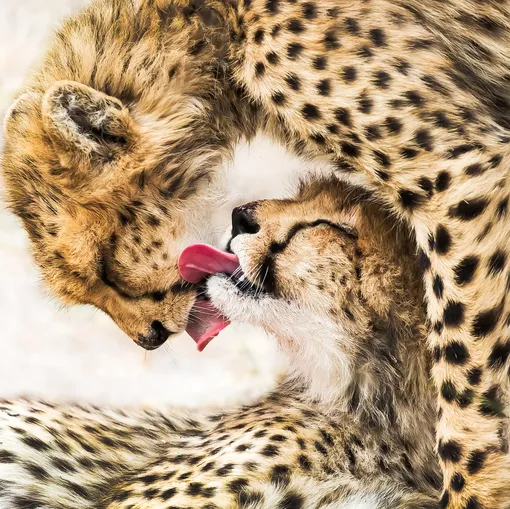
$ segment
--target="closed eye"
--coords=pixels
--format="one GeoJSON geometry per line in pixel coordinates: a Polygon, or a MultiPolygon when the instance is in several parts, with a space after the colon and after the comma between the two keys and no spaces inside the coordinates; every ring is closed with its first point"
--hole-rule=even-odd
{"type": "Polygon", "coordinates": [[[137,295],[122,289],[113,279],[105,258],[103,257],[100,263],[100,279],[104,284],[115,291],[121,297],[128,300],[136,300],[148,298],[156,302],[160,302],[164,300],[170,291],[173,295],[176,295],[187,293],[194,289],[192,285],[184,281],[179,281],[175,283],[168,289],[154,291],[137,295]]]}
{"type": "Polygon", "coordinates": [[[291,228],[288,233],[285,240],[282,242],[273,242],[270,246],[270,252],[274,254],[284,251],[294,236],[301,231],[307,229],[314,228],[318,226],[325,225],[335,229],[353,240],[358,240],[358,233],[352,228],[346,225],[335,223],[325,219],[320,219],[309,223],[298,223],[291,228]]]}

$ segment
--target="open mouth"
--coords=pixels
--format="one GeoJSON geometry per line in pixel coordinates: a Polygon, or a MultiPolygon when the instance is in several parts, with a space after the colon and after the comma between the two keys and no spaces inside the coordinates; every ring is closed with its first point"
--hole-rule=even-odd
{"type": "MultiPolygon", "coordinates": [[[[196,244],[188,247],[180,254],[178,265],[179,271],[183,279],[191,283],[205,282],[206,278],[216,274],[224,274],[230,277],[240,289],[248,285],[241,271],[238,258],[233,254],[224,252],[206,244],[196,244]]],[[[218,335],[220,331],[227,327],[231,323],[209,300],[206,293],[206,285],[202,284],[190,313],[186,331],[197,344],[198,351],[202,351],[212,339],[218,335]]]]}

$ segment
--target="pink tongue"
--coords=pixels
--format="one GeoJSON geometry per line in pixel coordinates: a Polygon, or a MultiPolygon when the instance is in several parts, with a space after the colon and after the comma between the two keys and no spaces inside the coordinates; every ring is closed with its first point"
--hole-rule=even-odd
{"type": "Polygon", "coordinates": [[[232,274],[239,266],[238,258],[233,254],[227,253],[205,244],[195,244],[188,247],[181,253],[178,264],[180,275],[187,281],[191,283],[196,283],[200,281],[208,275],[220,273],[232,274]]]}
{"type": "MultiPolygon", "coordinates": [[[[188,247],[181,253],[178,263],[179,272],[184,279],[191,283],[197,283],[209,275],[220,273],[232,274],[239,266],[238,258],[232,254],[221,251],[211,246],[203,244],[196,244],[188,247]]],[[[208,301],[197,300],[193,306],[187,326],[186,331],[197,344],[198,351],[202,351],[213,338],[222,330],[228,326],[230,322],[208,301]]]]}

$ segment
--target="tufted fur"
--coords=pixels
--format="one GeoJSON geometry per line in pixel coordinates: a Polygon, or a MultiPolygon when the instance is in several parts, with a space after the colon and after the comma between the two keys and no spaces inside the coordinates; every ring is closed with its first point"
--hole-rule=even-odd
{"type": "Polygon", "coordinates": [[[359,193],[333,182],[307,187],[296,200],[262,202],[256,210],[259,234],[235,236],[230,245],[239,256],[242,268],[231,277],[217,275],[208,281],[208,295],[232,320],[249,321],[274,333],[292,366],[275,391],[254,404],[219,414],[187,415],[174,409],[159,413],[134,409],[110,410],[89,407],[59,406],[35,402],[2,402],[0,409],[0,477],[2,484],[0,503],[3,508],[50,507],[54,509],[196,507],[205,508],[284,509],[349,507],[353,509],[372,508],[433,509],[440,483],[434,452],[434,390],[428,375],[430,357],[427,351],[423,290],[406,230],[394,227],[379,207],[359,202],[359,193]],[[260,271],[268,256],[273,258],[271,269],[260,271]],[[270,247],[287,239],[276,255],[270,247]],[[309,371],[319,364],[322,370],[309,371]]]}
{"type": "Polygon", "coordinates": [[[59,30],[52,51],[8,119],[4,167],[12,207],[23,219],[33,241],[35,256],[50,286],[68,302],[90,302],[110,314],[131,337],[149,349],[184,326],[195,291],[179,283],[174,260],[181,245],[205,222],[210,201],[206,198],[217,177],[216,164],[229,155],[236,140],[262,128],[302,155],[330,162],[336,175],[371,190],[413,228],[425,274],[431,347],[435,352],[434,378],[440,394],[438,449],[444,474],[443,506],[463,509],[505,507],[510,499],[510,463],[507,439],[509,278],[508,255],[508,77],[509,1],[479,3],[467,0],[444,3],[431,0],[371,0],[366,2],[253,0],[241,1],[99,0],[59,30]]]}

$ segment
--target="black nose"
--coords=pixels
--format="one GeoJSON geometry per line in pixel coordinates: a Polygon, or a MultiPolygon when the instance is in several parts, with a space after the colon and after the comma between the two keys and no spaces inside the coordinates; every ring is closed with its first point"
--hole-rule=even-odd
{"type": "Polygon", "coordinates": [[[261,229],[254,217],[255,210],[258,205],[258,202],[254,202],[235,208],[232,213],[232,237],[242,234],[255,234],[261,229]]]}
{"type": "Polygon", "coordinates": [[[149,333],[145,336],[140,334],[138,337],[138,342],[144,349],[149,350],[153,350],[159,347],[167,340],[171,333],[168,329],[166,329],[160,321],[153,321],[149,333]]]}

